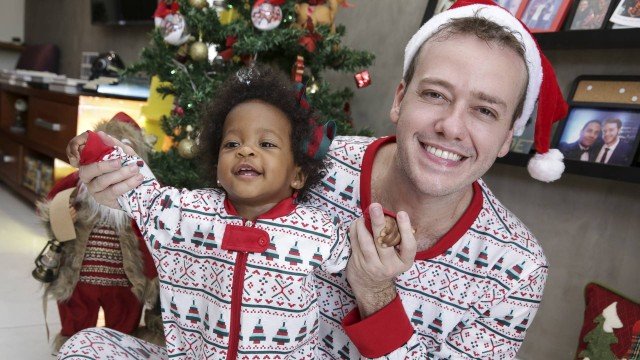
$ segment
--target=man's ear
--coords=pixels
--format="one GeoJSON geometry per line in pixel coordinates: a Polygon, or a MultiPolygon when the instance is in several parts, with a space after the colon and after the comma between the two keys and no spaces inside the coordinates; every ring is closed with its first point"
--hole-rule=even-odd
{"type": "Polygon", "coordinates": [[[513,129],[514,128],[510,129],[500,150],[497,157],[501,158],[502,157],[503,157],[509,152],[513,138],[513,129]]]}
{"type": "Polygon", "coordinates": [[[397,124],[399,119],[400,111],[401,104],[404,97],[406,88],[406,84],[402,80],[397,87],[394,97],[392,107],[390,111],[390,118],[392,123],[397,124]]]}
{"type": "Polygon", "coordinates": [[[307,175],[302,172],[301,168],[298,165],[295,169],[295,174],[292,180],[290,185],[292,189],[298,190],[302,189],[304,187],[307,177],[307,175]]]}

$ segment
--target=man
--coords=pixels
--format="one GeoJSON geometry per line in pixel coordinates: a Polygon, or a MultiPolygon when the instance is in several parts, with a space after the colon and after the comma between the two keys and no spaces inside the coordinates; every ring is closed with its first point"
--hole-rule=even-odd
{"type": "MultiPolygon", "coordinates": [[[[319,357],[336,359],[385,356],[392,359],[514,358],[538,307],[547,275],[547,262],[538,243],[520,221],[501,205],[480,178],[492,165],[496,158],[506,154],[513,134],[521,132],[533,110],[540,91],[536,146],[539,153],[530,164],[530,171],[538,178],[550,181],[557,178],[562,171],[561,154],[548,148],[551,123],[566,114],[566,103],[558,98],[559,90],[548,62],[538,51],[533,38],[517,19],[492,3],[476,4],[459,2],[424,25],[407,46],[403,79],[397,88],[390,114],[391,121],[396,125],[396,136],[378,139],[351,137],[336,138],[328,156],[333,164],[321,187],[314,191],[313,202],[352,224],[350,233],[352,253],[345,275],[320,274],[319,305],[321,311],[319,357]],[[368,210],[373,234],[379,235],[384,225],[383,208],[389,213],[396,212],[402,240],[397,248],[379,246],[368,229],[362,209],[368,210]]],[[[136,174],[120,168],[118,164],[99,163],[81,168],[82,177],[98,201],[115,206],[115,197],[137,184],[136,174]]],[[[82,135],[70,143],[69,159],[74,159],[84,140],[82,135]]],[[[119,337],[101,334],[100,341],[122,343],[119,337]]],[[[127,340],[126,346],[138,347],[127,340]]]]}
{"type": "Polygon", "coordinates": [[[566,159],[577,160],[594,162],[599,149],[598,143],[600,136],[602,126],[599,120],[591,120],[584,125],[580,133],[580,138],[576,141],[572,143],[565,143],[560,144],[559,149],[564,155],[566,159]]]}
{"type": "Polygon", "coordinates": [[[602,139],[604,143],[599,152],[595,160],[596,162],[601,163],[615,165],[629,165],[632,160],[631,146],[619,138],[619,132],[622,126],[621,120],[616,118],[609,118],[604,121],[602,139]]]}

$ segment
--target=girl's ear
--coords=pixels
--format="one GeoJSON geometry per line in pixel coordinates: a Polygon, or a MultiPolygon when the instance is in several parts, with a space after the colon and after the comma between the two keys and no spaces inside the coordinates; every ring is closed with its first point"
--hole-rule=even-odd
{"type": "Polygon", "coordinates": [[[304,186],[307,178],[306,174],[303,173],[301,167],[297,166],[295,168],[295,173],[290,185],[292,189],[298,190],[302,189],[304,186]]]}

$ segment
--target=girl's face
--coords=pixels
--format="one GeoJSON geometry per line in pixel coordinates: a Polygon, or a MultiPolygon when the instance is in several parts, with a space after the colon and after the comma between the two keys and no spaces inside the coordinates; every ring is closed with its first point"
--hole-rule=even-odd
{"type": "Polygon", "coordinates": [[[273,205],[292,195],[293,191],[303,187],[305,179],[299,167],[294,164],[291,143],[291,125],[287,116],[277,108],[269,104],[256,100],[242,103],[236,106],[230,111],[225,120],[217,169],[217,178],[227,193],[230,201],[236,206],[246,206],[257,207],[273,205]]]}

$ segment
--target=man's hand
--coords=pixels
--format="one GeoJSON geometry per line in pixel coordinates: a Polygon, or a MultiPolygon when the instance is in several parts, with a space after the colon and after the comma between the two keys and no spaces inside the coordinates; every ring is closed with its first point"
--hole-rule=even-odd
{"type": "MultiPolygon", "coordinates": [[[[409,218],[406,212],[400,211],[397,215],[397,224],[401,238],[400,244],[397,248],[377,246],[372,235],[367,230],[362,218],[352,222],[350,229],[350,237],[352,252],[346,271],[347,279],[353,290],[362,318],[366,318],[391,302],[396,297],[395,281],[396,277],[412,267],[416,252],[416,244],[409,218]]],[[[374,203],[369,209],[374,234],[379,234],[385,226],[385,219],[381,205],[374,203]]]]}
{"type": "MultiPolygon", "coordinates": [[[[89,192],[99,204],[118,209],[121,208],[117,202],[117,197],[129,191],[139,185],[143,179],[138,167],[134,165],[122,167],[119,160],[115,160],[103,161],[81,166],[79,168],[79,176],[81,181],[86,185],[89,192]]],[[[67,147],[67,154],[70,164],[74,166],[79,166],[80,154],[86,143],[88,138],[88,133],[83,133],[73,138],[69,143],[67,147]]],[[[129,155],[137,155],[131,147],[124,144],[118,140],[102,132],[98,132],[98,134],[107,146],[119,146],[129,155]]]]}

